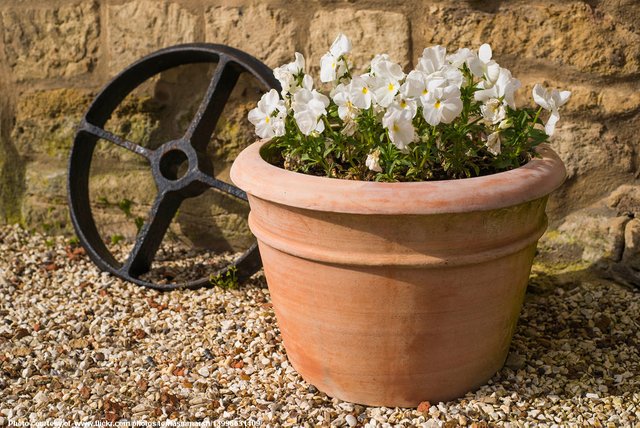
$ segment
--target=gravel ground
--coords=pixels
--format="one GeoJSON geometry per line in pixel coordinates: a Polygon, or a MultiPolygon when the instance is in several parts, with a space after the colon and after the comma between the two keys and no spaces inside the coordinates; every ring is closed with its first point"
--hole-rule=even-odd
{"type": "Polygon", "coordinates": [[[640,294],[612,283],[584,277],[578,281],[569,276],[534,274],[506,366],[487,385],[457,401],[445,403],[424,403],[417,409],[378,408],[355,405],[329,398],[301,379],[288,365],[264,280],[260,274],[237,290],[211,289],[162,293],[144,289],[99,272],[81,251],[68,246],[64,238],[47,238],[22,231],[17,227],[1,227],[0,238],[0,425],[21,421],[71,420],[79,421],[132,419],[193,421],[202,420],[270,426],[547,426],[640,426],[640,294]]]}

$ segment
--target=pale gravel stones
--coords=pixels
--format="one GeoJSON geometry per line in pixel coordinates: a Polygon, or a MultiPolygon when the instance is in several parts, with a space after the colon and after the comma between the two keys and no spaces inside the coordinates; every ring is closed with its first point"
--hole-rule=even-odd
{"type": "Polygon", "coordinates": [[[206,9],[205,16],[205,38],[207,42],[226,44],[252,54],[271,67],[275,67],[292,60],[294,52],[299,49],[296,45],[294,35],[297,30],[295,25],[286,11],[271,8],[259,3],[251,6],[245,7],[212,6],[206,9]]]}
{"type": "Polygon", "coordinates": [[[640,422],[640,295],[610,282],[599,283],[586,277],[580,282],[534,270],[507,364],[488,384],[458,400],[447,403],[431,403],[416,409],[366,407],[329,398],[301,379],[287,361],[264,279],[260,274],[237,290],[213,289],[160,293],[127,284],[99,271],[85,256],[68,253],[64,239],[31,235],[16,227],[1,227],[0,234],[0,418],[5,422],[60,418],[78,421],[132,419],[163,420],[258,421],[265,427],[288,426],[444,427],[473,426],[634,426],[640,422]]]}
{"type": "Polygon", "coordinates": [[[87,73],[95,67],[97,60],[99,29],[100,29],[98,4],[93,1],[84,1],[57,7],[44,4],[40,7],[19,6],[6,9],[0,13],[0,27],[4,45],[4,56],[12,70],[13,78],[19,81],[48,78],[74,77],[87,73]]]}
{"type": "Polygon", "coordinates": [[[139,0],[116,4],[107,4],[107,44],[109,51],[109,69],[115,73],[139,58],[158,49],[181,43],[195,42],[197,40],[198,16],[178,3],[161,0],[139,0]]]}
{"type": "Polygon", "coordinates": [[[406,69],[411,62],[410,43],[410,28],[408,19],[404,14],[396,12],[377,10],[359,10],[348,8],[338,8],[317,11],[311,22],[309,44],[307,50],[309,55],[308,64],[317,68],[320,62],[321,56],[326,53],[339,32],[344,32],[349,38],[353,44],[352,61],[359,72],[364,72],[375,54],[388,53],[394,61],[398,62],[406,69]],[[384,27],[384,31],[379,30],[384,27]]]}

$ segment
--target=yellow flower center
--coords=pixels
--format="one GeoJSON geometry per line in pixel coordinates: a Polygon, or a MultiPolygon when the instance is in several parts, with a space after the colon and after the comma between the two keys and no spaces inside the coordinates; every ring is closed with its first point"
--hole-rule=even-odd
{"type": "Polygon", "coordinates": [[[402,108],[406,108],[407,106],[407,104],[405,100],[401,100],[400,105],[402,108]]]}
{"type": "Polygon", "coordinates": [[[269,123],[270,122],[270,118],[271,117],[267,116],[265,118],[265,123],[269,123]]]}
{"type": "Polygon", "coordinates": [[[425,88],[424,90],[423,88],[422,95],[426,95],[428,94],[428,90],[425,88]]]}
{"type": "Polygon", "coordinates": [[[393,126],[393,131],[396,132],[400,131],[399,130],[399,127],[395,122],[393,126]]]}
{"type": "Polygon", "coordinates": [[[367,87],[363,87],[362,89],[362,93],[365,94],[369,93],[368,92],[368,88],[367,87]]]}
{"type": "Polygon", "coordinates": [[[438,109],[440,108],[441,104],[440,100],[436,100],[435,104],[434,105],[435,108],[438,109]]]}
{"type": "Polygon", "coordinates": [[[389,83],[388,88],[389,91],[393,91],[394,89],[394,85],[391,83],[389,83]]]}

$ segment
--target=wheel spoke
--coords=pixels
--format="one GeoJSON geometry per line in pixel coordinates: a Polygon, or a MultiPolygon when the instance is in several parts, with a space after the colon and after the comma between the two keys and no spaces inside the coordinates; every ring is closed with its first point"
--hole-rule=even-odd
{"type": "Polygon", "coordinates": [[[125,274],[136,277],[149,271],[151,264],[171,222],[183,199],[183,197],[176,193],[161,193],[157,197],[151,210],[148,219],[142,227],[136,239],[136,243],[122,269],[125,274]]]}
{"type": "Polygon", "coordinates": [[[194,148],[199,151],[204,151],[209,141],[229,97],[235,86],[241,71],[232,64],[227,56],[221,54],[220,58],[206,93],[192,121],[189,126],[185,135],[185,139],[189,140],[194,148]]]}
{"type": "Polygon", "coordinates": [[[218,190],[231,195],[239,199],[246,201],[247,199],[246,193],[240,189],[234,186],[223,181],[219,180],[204,173],[200,172],[196,180],[218,190]]]}
{"type": "Polygon", "coordinates": [[[113,143],[128,150],[138,154],[148,159],[151,155],[151,151],[144,147],[120,137],[104,129],[94,125],[83,119],[78,128],[79,132],[83,131],[113,143]]]}

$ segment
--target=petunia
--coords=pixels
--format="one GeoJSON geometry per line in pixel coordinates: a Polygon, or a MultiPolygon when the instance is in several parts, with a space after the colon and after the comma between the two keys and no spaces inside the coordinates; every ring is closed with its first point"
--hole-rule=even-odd
{"type": "Polygon", "coordinates": [[[558,91],[556,88],[551,91],[546,89],[539,84],[535,84],[532,92],[534,100],[539,106],[546,110],[552,112],[545,126],[545,132],[550,136],[554,134],[555,126],[559,119],[559,108],[567,102],[571,94],[571,91],[558,91]]]}
{"type": "Polygon", "coordinates": [[[397,148],[404,152],[407,150],[407,146],[414,141],[415,141],[416,135],[412,120],[411,111],[404,109],[400,110],[390,109],[385,114],[382,120],[383,127],[387,129],[390,140],[397,148]]]}
{"type": "Polygon", "coordinates": [[[346,65],[344,55],[350,53],[352,46],[350,41],[344,34],[340,33],[335,40],[332,45],[329,52],[324,55],[321,59],[321,63],[320,78],[322,82],[332,82],[343,76],[346,71],[346,65]]]}
{"type": "Polygon", "coordinates": [[[430,125],[435,126],[441,123],[449,123],[459,116],[462,111],[463,106],[460,89],[455,86],[451,85],[446,87],[436,87],[430,88],[429,93],[421,98],[421,102],[423,106],[423,115],[425,119],[430,125]]]}
{"type": "Polygon", "coordinates": [[[280,98],[276,90],[272,89],[263,95],[259,101],[256,108],[252,109],[248,115],[248,119],[255,127],[257,135],[261,138],[271,138],[275,136],[281,136],[285,134],[284,118],[286,113],[286,109],[284,103],[280,98]]]}

